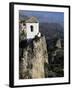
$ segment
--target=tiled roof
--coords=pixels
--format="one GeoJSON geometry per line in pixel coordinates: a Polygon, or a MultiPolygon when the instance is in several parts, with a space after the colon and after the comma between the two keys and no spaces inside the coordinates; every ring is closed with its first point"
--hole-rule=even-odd
{"type": "Polygon", "coordinates": [[[39,22],[37,18],[36,17],[32,17],[28,19],[24,22],[29,23],[38,23],[39,22]]]}

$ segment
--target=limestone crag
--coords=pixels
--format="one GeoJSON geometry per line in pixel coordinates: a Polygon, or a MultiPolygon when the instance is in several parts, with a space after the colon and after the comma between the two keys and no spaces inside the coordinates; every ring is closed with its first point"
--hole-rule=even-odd
{"type": "Polygon", "coordinates": [[[45,72],[47,75],[47,70],[45,69],[45,65],[48,64],[48,54],[47,50],[46,41],[44,36],[39,37],[41,38],[34,39],[28,43],[26,47],[24,48],[19,48],[22,49],[22,53],[20,57],[19,66],[19,77],[20,79],[24,79],[39,78],[45,78],[45,72]]]}

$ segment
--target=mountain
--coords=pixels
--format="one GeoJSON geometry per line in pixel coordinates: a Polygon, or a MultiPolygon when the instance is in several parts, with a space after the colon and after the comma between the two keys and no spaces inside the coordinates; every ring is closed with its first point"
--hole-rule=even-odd
{"type": "Polygon", "coordinates": [[[60,38],[63,38],[64,34],[64,26],[63,28],[60,24],[56,23],[40,23],[39,25],[39,29],[42,34],[45,35],[46,39],[51,38],[55,38],[53,37],[57,36],[57,33],[60,38]]]}
{"type": "Polygon", "coordinates": [[[29,19],[29,17],[25,15],[19,15],[19,20],[25,20],[29,19]]]}

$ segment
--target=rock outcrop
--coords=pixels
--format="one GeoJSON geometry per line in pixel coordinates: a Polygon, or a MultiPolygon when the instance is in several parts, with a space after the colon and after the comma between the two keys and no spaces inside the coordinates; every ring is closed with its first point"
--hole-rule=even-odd
{"type": "Polygon", "coordinates": [[[39,78],[45,78],[48,74],[48,68],[47,70],[46,65],[48,65],[48,54],[47,50],[46,41],[44,36],[39,37],[41,38],[36,38],[30,41],[27,41],[27,44],[25,48],[22,47],[21,49],[20,47],[20,51],[21,55],[20,53],[19,66],[19,79],[24,79],[39,78]]]}

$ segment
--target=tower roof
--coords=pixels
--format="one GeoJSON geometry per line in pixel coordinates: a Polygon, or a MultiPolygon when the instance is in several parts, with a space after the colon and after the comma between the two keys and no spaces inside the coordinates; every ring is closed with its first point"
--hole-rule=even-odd
{"type": "Polygon", "coordinates": [[[29,23],[38,23],[39,22],[37,18],[35,17],[31,17],[24,22],[29,23]]]}

